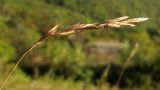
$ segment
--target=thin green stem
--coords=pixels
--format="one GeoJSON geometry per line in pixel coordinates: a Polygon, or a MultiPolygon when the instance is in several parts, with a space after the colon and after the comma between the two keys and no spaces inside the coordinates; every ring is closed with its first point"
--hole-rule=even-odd
{"type": "Polygon", "coordinates": [[[136,54],[137,48],[140,46],[138,45],[140,44],[136,43],[133,50],[132,51],[126,61],[121,72],[116,84],[117,88],[118,87],[122,79],[122,77],[124,73],[129,62],[134,56],[136,54]]]}

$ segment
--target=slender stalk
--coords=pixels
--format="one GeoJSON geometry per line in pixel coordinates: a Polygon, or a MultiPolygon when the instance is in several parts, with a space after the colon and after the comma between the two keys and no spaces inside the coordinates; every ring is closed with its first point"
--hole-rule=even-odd
{"type": "Polygon", "coordinates": [[[2,89],[12,74],[13,72],[22,60],[30,51],[36,47],[44,40],[52,36],[53,34],[54,36],[54,32],[55,33],[58,26],[57,25],[54,27],[47,33],[43,36],[34,44],[23,54],[14,66],[8,74],[5,79],[2,83],[0,87],[0,90],[2,90],[2,89]],[[51,31],[52,31],[52,32],[51,33],[51,31]]]}
{"type": "Polygon", "coordinates": [[[100,79],[99,85],[100,84],[101,84],[105,82],[106,79],[107,81],[109,73],[111,66],[111,64],[109,64],[105,69],[103,73],[101,78],[100,79]]]}
{"type": "Polygon", "coordinates": [[[124,73],[129,62],[135,55],[139,46],[139,45],[140,44],[136,43],[132,51],[126,61],[121,72],[119,77],[115,86],[118,87],[119,87],[119,85],[122,79],[122,77],[124,73]]]}
{"type": "Polygon", "coordinates": [[[27,54],[34,48],[38,45],[37,43],[35,44],[26,51],[21,57],[11,70],[4,81],[0,87],[0,90],[2,90],[2,89],[8,80],[11,75],[18,65],[27,54]]]}

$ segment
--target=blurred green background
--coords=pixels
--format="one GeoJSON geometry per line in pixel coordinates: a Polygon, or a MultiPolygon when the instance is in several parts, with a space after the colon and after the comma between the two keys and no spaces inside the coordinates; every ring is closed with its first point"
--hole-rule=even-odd
{"type": "Polygon", "coordinates": [[[27,49],[31,45],[46,32],[51,29],[53,25],[60,24],[60,30],[78,22],[83,23],[88,23],[101,22],[113,18],[129,15],[131,18],[138,17],[146,17],[151,18],[149,21],[138,24],[135,28],[110,29],[106,29],[94,31],[89,30],[75,35],[57,37],[53,37],[49,39],[28,54],[20,64],[7,83],[4,89],[7,90],[111,90],[115,86],[125,62],[133,48],[135,43],[139,43],[139,47],[135,55],[128,65],[122,78],[119,89],[132,90],[160,90],[160,12],[159,8],[160,4],[159,0],[84,0],[0,0],[0,79],[1,77],[0,84],[6,75],[20,57],[27,49]]]}

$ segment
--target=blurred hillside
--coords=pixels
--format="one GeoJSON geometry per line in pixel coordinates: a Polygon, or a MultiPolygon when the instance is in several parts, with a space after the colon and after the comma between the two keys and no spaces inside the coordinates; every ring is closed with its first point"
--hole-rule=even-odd
{"type": "MultiPolygon", "coordinates": [[[[78,90],[75,88],[79,88],[82,82],[87,82],[90,89],[95,88],[93,90],[97,89],[100,80],[106,68],[111,65],[108,77],[104,78],[105,84],[104,86],[108,88],[113,86],[118,79],[121,70],[135,43],[139,43],[140,47],[139,47],[137,52],[133,59],[129,64],[126,69],[124,76],[120,85],[121,88],[140,88],[146,90],[145,88],[149,89],[156,89],[160,88],[160,55],[160,10],[158,10],[160,4],[160,0],[97,0],[29,0],[0,0],[0,65],[0,75],[6,75],[11,68],[16,62],[19,57],[23,54],[25,50],[37,40],[42,35],[53,27],[53,25],[59,24],[61,29],[65,28],[69,26],[78,22],[81,23],[88,23],[101,22],[105,20],[122,16],[139,17],[147,17],[152,18],[148,21],[140,24],[133,28],[111,29],[106,30],[88,31],[74,35],[67,36],[61,37],[54,37],[46,41],[41,45],[35,49],[26,56],[19,66],[17,70],[11,78],[13,78],[8,85],[8,90],[21,90],[25,87],[30,87],[31,90],[39,90],[31,84],[35,82],[50,88],[44,88],[44,90],[53,90],[51,88],[56,87],[56,81],[61,85],[71,85],[71,86],[66,86],[66,90],[78,90]],[[45,77],[49,78],[49,82],[45,78],[46,84],[40,79],[45,77]],[[15,84],[18,80],[20,83],[15,84]],[[72,83],[76,87],[72,87],[72,83]],[[21,79],[25,77],[25,80],[21,79]],[[28,84],[25,86],[26,82],[28,84]],[[54,85],[50,84],[50,82],[54,85]]],[[[102,88],[102,90],[106,90],[106,88],[102,88]]],[[[57,90],[64,90],[63,88],[57,90]]]]}

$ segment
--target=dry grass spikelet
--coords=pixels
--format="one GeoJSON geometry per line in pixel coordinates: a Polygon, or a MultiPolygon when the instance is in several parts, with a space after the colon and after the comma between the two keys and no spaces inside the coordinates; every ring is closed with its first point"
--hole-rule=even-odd
{"type": "Polygon", "coordinates": [[[40,43],[46,39],[50,38],[50,37],[55,35],[56,36],[66,35],[78,33],[86,30],[93,30],[97,29],[110,28],[120,28],[125,26],[130,27],[136,26],[134,25],[137,23],[142,22],[147,20],[150,18],[139,18],[127,19],[130,17],[126,16],[124,16],[122,17],[116,18],[111,20],[107,20],[101,23],[95,23],[87,24],[83,24],[79,23],[72,25],[69,27],[60,32],[59,30],[58,32],[58,28],[59,26],[57,25],[55,26],[49,31],[45,34],[26,51],[24,53],[20,58],[15,65],[11,70],[7,76],[6,77],[3,83],[1,84],[0,89],[1,90],[2,90],[2,89],[7,81],[8,81],[9,78],[18,65],[22,60],[33,48],[37,47],[40,43]]]}

